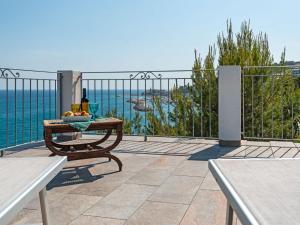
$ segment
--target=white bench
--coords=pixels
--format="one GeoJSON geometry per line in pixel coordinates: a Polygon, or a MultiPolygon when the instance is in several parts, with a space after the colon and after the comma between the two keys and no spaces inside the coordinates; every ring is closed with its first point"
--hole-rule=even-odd
{"type": "Polygon", "coordinates": [[[66,157],[34,157],[30,158],[0,158],[0,188],[1,192],[0,197],[0,224],[5,225],[11,222],[18,212],[23,208],[33,199],[39,194],[43,224],[45,225],[49,225],[50,223],[48,212],[46,194],[46,186],[56,175],[63,167],[67,159],[66,157]]]}
{"type": "Polygon", "coordinates": [[[233,220],[233,213],[234,211],[243,225],[265,225],[269,224],[284,225],[291,225],[300,224],[300,159],[218,159],[214,160],[209,160],[209,168],[227,199],[227,215],[226,224],[232,224],[233,220]]]}

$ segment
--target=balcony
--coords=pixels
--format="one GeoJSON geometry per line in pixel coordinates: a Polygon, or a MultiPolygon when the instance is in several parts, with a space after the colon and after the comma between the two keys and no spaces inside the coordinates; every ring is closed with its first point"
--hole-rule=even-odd
{"type": "MultiPolygon", "coordinates": [[[[219,71],[202,71],[208,77],[200,76],[207,88],[197,99],[190,96],[197,81],[189,76],[194,71],[162,71],[158,73],[177,73],[181,75],[166,77],[153,73],[137,73],[127,78],[83,78],[79,90],[83,87],[87,88],[88,98],[96,102],[101,101],[100,111],[101,116],[112,115],[132,121],[135,115],[133,98],[142,99],[149,103],[150,110],[138,111],[141,117],[140,126],[129,125],[130,129],[124,130],[125,135],[120,145],[112,151],[123,161],[123,172],[117,172],[117,164],[100,158],[70,161],[54,180],[48,184],[50,209],[54,224],[63,225],[90,224],[179,224],[183,225],[198,224],[225,224],[226,200],[208,169],[208,159],[224,158],[299,158],[298,130],[297,123],[298,107],[293,96],[289,97],[290,104],[275,105],[269,109],[263,108],[267,91],[260,92],[259,99],[254,96],[257,89],[266,90],[271,81],[280,83],[275,77],[280,76],[277,70],[269,76],[271,80],[266,80],[266,74],[261,75],[245,73],[253,68],[244,68],[241,85],[240,126],[236,132],[242,135],[241,146],[232,147],[219,145],[220,133],[218,128],[219,118],[216,110],[219,106],[217,86],[212,77],[219,71]],[[158,97],[167,115],[156,127],[151,126],[149,114],[159,117],[159,108],[153,97],[158,97]],[[174,95],[180,93],[184,102],[191,100],[191,114],[175,110],[179,105],[174,95]],[[250,90],[243,89],[244,85],[249,85],[250,90]],[[199,111],[196,105],[201,106],[203,111],[199,111]],[[164,127],[163,133],[159,128],[164,127]]],[[[57,118],[63,104],[58,105],[65,90],[58,83],[60,79],[46,79],[3,76],[1,90],[1,98],[5,100],[1,115],[5,122],[1,129],[3,135],[1,140],[2,148],[6,150],[4,157],[32,157],[49,156],[49,151],[43,144],[43,129],[41,123],[43,119],[57,118]]],[[[41,223],[38,199],[35,199],[20,213],[12,224],[41,223]]],[[[280,90],[268,89],[274,102],[280,90]]],[[[95,133],[83,135],[83,139],[94,139],[95,133]]],[[[32,73],[45,74],[45,71],[29,71],[32,73]]],[[[134,73],[126,71],[127,76],[134,73]]],[[[240,223],[235,216],[236,225],[240,223]]],[[[87,72],[81,75],[93,73],[87,72]]]]}
{"type": "MultiPolygon", "coordinates": [[[[68,162],[63,171],[48,185],[50,208],[54,224],[177,224],[225,224],[226,200],[207,167],[207,160],[211,158],[296,158],[300,157],[299,150],[299,145],[291,142],[263,142],[243,141],[241,147],[220,147],[215,140],[179,138],[150,137],[146,144],[142,137],[129,137],[124,137],[124,140],[114,152],[123,161],[124,167],[122,172],[117,172],[117,164],[108,162],[104,159],[90,159],[68,162]]],[[[41,222],[38,198],[29,204],[18,216],[13,224],[36,223],[41,222]]],[[[21,151],[6,151],[6,157],[32,157],[47,156],[50,152],[43,146],[33,147],[29,146],[21,151]]]]}

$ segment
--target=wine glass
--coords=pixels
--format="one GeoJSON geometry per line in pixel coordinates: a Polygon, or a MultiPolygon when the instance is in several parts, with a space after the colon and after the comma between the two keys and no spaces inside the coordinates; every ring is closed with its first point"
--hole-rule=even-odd
{"type": "Polygon", "coordinates": [[[94,119],[96,119],[96,114],[99,109],[99,103],[89,103],[89,111],[92,115],[92,119],[96,120],[94,119]]]}

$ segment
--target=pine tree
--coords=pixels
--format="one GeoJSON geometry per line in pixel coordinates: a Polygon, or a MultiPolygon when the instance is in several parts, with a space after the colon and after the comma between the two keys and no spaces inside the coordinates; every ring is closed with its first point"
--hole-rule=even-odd
{"type": "MultiPolygon", "coordinates": [[[[231,21],[227,21],[227,27],[226,34],[220,33],[217,38],[218,65],[240,65],[242,68],[242,87],[243,91],[242,96],[243,124],[244,136],[251,137],[295,138],[299,135],[300,115],[299,117],[300,91],[300,78],[295,78],[292,74],[291,69],[285,67],[277,68],[271,67],[275,63],[269,47],[268,38],[266,34],[261,32],[256,36],[250,26],[250,22],[243,22],[239,32],[234,34],[231,21]]],[[[183,89],[174,85],[171,91],[171,98],[173,109],[168,116],[164,111],[158,98],[155,98],[155,113],[148,113],[147,117],[148,121],[147,133],[153,134],[187,136],[218,137],[218,95],[217,84],[218,78],[215,69],[215,60],[216,50],[214,46],[209,46],[208,54],[205,58],[203,63],[195,50],[195,58],[193,68],[192,85],[188,87],[189,95],[186,96],[184,88],[183,89]]],[[[285,49],[281,58],[281,65],[285,65],[285,49]]]]}

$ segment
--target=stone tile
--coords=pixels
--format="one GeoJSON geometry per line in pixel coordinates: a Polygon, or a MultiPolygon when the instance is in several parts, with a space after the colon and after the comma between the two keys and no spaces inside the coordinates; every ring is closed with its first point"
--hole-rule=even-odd
{"type": "Polygon", "coordinates": [[[126,159],[122,161],[123,163],[123,171],[132,172],[137,172],[141,170],[147,166],[154,161],[157,159],[149,156],[141,156],[135,155],[137,156],[126,159]]]}
{"type": "Polygon", "coordinates": [[[283,141],[270,141],[270,145],[276,147],[287,147],[291,148],[295,147],[295,144],[293,142],[283,141]]]}
{"type": "Polygon", "coordinates": [[[162,143],[157,145],[156,145],[152,147],[151,145],[149,146],[148,146],[151,150],[149,151],[156,153],[168,152],[176,148],[177,145],[178,147],[179,143],[162,143]]]}
{"type": "MultiPolygon", "coordinates": [[[[191,155],[194,154],[198,152],[200,152],[204,149],[201,148],[205,148],[208,146],[206,145],[201,146],[203,147],[198,146],[188,149],[188,152],[184,153],[187,155],[191,155]]],[[[218,152],[210,154],[207,154],[207,157],[210,157],[211,155],[211,158],[206,158],[206,160],[213,158],[216,158],[218,154],[219,150],[218,151],[218,152]]]]}
{"type": "Polygon", "coordinates": [[[275,151],[274,152],[274,157],[276,158],[280,158],[284,157],[284,155],[292,148],[288,147],[279,147],[279,149],[275,151]]]}
{"type": "Polygon", "coordinates": [[[247,148],[246,151],[246,158],[252,158],[259,157],[261,155],[271,147],[268,146],[251,146],[247,148]]]}
{"type": "Polygon", "coordinates": [[[239,147],[222,147],[221,146],[220,151],[218,156],[224,158],[244,158],[246,153],[246,149],[250,147],[248,146],[241,146],[239,147]]]}
{"type": "MultiPolygon", "coordinates": [[[[198,144],[198,145],[188,150],[190,151],[186,153],[190,154],[194,154],[198,152],[200,152],[206,149],[208,149],[212,147],[213,145],[202,144],[198,144]],[[209,147],[210,145],[211,147],[209,147]]],[[[211,153],[208,155],[217,155],[218,152],[214,152],[214,153],[211,154],[211,153]]]]}
{"type": "Polygon", "coordinates": [[[182,138],[181,143],[185,143],[198,144],[206,144],[205,141],[206,143],[205,139],[197,138],[182,138]]]}
{"type": "Polygon", "coordinates": [[[268,146],[270,147],[264,146],[266,147],[260,147],[255,151],[256,155],[256,156],[253,157],[260,158],[268,158],[272,157],[273,153],[272,151],[272,147],[268,146]]]}
{"type": "Polygon", "coordinates": [[[40,211],[36,210],[22,209],[24,210],[21,210],[11,223],[8,225],[16,225],[33,224],[37,224],[42,222],[41,214],[40,211]]]}
{"type": "Polygon", "coordinates": [[[54,204],[50,205],[50,215],[52,219],[52,223],[61,225],[68,224],[83,213],[84,212],[95,204],[101,199],[101,197],[82,195],[66,194],[61,200],[54,203],[54,204]]]}
{"type": "Polygon", "coordinates": [[[206,161],[188,160],[186,160],[179,165],[173,173],[173,175],[188,176],[196,176],[205,177],[208,171],[208,162],[206,161]]]}
{"type": "Polygon", "coordinates": [[[93,164],[88,168],[88,172],[90,176],[96,176],[103,175],[103,176],[119,172],[118,164],[115,161],[111,160],[113,161],[98,162],[100,163],[93,164]]]}
{"type": "MultiPolygon", "coordinates": [[[[47,193],[47,197],[48,203],[51,205],[55,203],[53,202],[59,201],[64,197],[65,193],[63,192],[52,191],[48,191],[47,193]]],[[[40,210],[40,204],[38,196],[36,198],[31,201],[30,202],[25,208],[26,209],[36,210],[40,210]]]]}
{"type": "Polygon", "coordinates": [[[118,150],[117,151],[126,149],[130,148],[129,149],[132,147],[139,146],[140,144],[140,142],[123,141],[122,141],[113,151],[114,151],[118,150]]]}
{"type": "Polygon", "coordinates": [[[211,173],[212,172],[208,172],[206,177],[204,179],[200,187],[200,189],[205,190],[220,190],[220,188],[215,179],[211,173]]]}
{"type": "Polygon", "coordinates": [[[71,191],[79,186],[81,184],[74,183],[70,183],[62,181],[52,181],[54,182],[50,182],[47,186],[47,190],[51,192],[52,191],[54,191],[60,193],[67,194],[71,191]]]}
{"type": "MultiPolygon", "coordinates": [[[[298,153],[294,156],[294,158],[300,158],[300,152],[298,151],[298,153]]],[[[299,149],[298,149],[299,150],[299,149]]]]}
{"type": "Polygon", "coordinates": [[[226,200],[224,196],[221,191],[198,190],[200,191],[196,195],[194,200],[188,209],[180,225],[216,225],[225,224],[226,212],[226,200]]]}
{"type": "Polygon", "coordinates": [[[290,148],[283,156],[282,154],[282,158],[295,158],[299,153],[299,149],[295,148],[290,148]]]}
{"type": "Polygon", "coordinates": [[[147,168],[152,169],[170,170],[175,169],[177,165],[178,165],[183,162],[187,158],[184,156],[168,156],[165,155],[161,156],[153,162],[148,165],[147,168]]]}
{"type": "Polygon", "coordinates": [[[148,141],[157,142],[173,142],[171,143],[175,142],[179,142],[180,140],[179,138],[173,137],[150,137],[152,136],[148,137],[148,141]]]}
{"type": "Polygon", "coordinates": [[[219,143],[219,141],[218,140],[206,139],[202,139],[202,142],[200,143],[211,145],[218,145],[219,143]]]}
{"type": "Polygon", "coordinates": [[[124,183],[131,177],[135,174],[134,173],[126,172],[121,171],[123,172],[106,175],[101,179],[92,182],[81,184],[77,187],[71,190],[70,193],[77,194],[81,194],[95,196],[100,196],[104,197],[110,193],[124,183]]]}
{"type": "Polygon", "coordinates": [[[299,142],[295,142],[294,144],[296,148],[300,148],[300,143],[299,142]]]}
{"type": "Polygon", "coordinates": [[[244,139],[243,144],[243,145],[252,146],[266,147],[270,146],[270,142],[258,141],[245,141],[244,139]]]}
{"type": "MultiPolygon", "coordinates": [[[[64,194],[64,197],[57,200],[53,202],[49,202],[49,212],[52,224],[62,225],[66,225],[79,216],[85,211],[102,198],[97,197],[93,197],[82,195],[78,195],[64,194]]],[[[25,209],[20,212],[14,221],[13,225],[41,223],[41,217],[40,208],[36,209],[38,210],[33,210],[25,209]]]]}
{"type": "Polygon", "coordinates": [[[241,140],[241,145],[247,145],[247,140],[241,140]]]}
{"type": "Polygon", "coordinates": [[[160,148],[158,147],[162,145],[165,143],[159,142],[152,142],[146,141],[148,142],[132,142],[131,145],[129,145],[125,146],[119,149],[124,150],[127,152],[155,152],[155,149],[160,148]]]}
{"type": "Polygon", "coordinates": [[[265,151],[263,151],[257,155],[257,158],[273,158],[274,156],[274,152],[278,150],[280,148],[278,147],[270,147],[272,146],[268,147],[265,151]]]}
{"type": "Polygon", "coordinates": [[[138,159],[153,160],[150,162],[152,162],[159,158],[160,156],[161,155],[145,154],[135,154],[135,155],[134,157],[138,159]]]}
{"type": "Polygon", "coordinates": [[[150,186],[141,185],[133,184],[124,184],[116,189],[87,211],[83,214],[87,215],[105,217],[120,219],[127,219],[134,213],[136,209],[140,207],[147,198],[154,192],[155,188],[150,186]]]}
{"type": "Polygon", "coordinates": [[[127,205],[126,206],[122,205],[117,205],[105,204],[101,203],[91,208],[91,209],[84,213],[84,215],[105,217],[123,220],[127,220],[139,207],[141,205],[137,206],[133,206],[127,205]]]}
{"type": "Polygon", "coordinates": [[[174,225],[179,224],[187,209],[188,205],[168,203],[146,201],[141,208],[138,209],[134,214],[126,223],[126,225],[142,225],[140,224],[147,225],[174,225]]]}
{"type": "Polygon", "coordinates": [[[65,168],[74,167],[79,167],[88,166],[102,162],[104,162],[109,161],[105,158],[93,158],[89,159],[84,159],[80,160],[68,161],[67,162],[65,165],[65,168]]]}
{"type": "Polygon", "coordinates": [[[157,186],[162,184],[170,174],[171,172],[170,170],[166,170],[154,169],[145,168],[138,173],[127,181],[127,183],[139,184],[148,185],[157,185],[157,186]]]}
{"type": "Polygon", "coordinates": [[[198,148],[197,148],[190,153],[192,155],[187,159],[192,160],[201,160],[206,161],[210,159],[215,158],[218,156],[220,149],[221,148],[217,145],[211,145],[205,144],[207,145],[202,146],[198,148]]]}
{"type": "Polygon", "coordinates": [[[199,177],[177,176],[170,176],[157,190],[148,200],[155,201],[173,203],[177,203],[188,204],[191,202],[201,183],[203,179],[203,178],[199,177]]]}
{"type": "Polygon", "coordinates": [[[91,216],[80,216],[72,222],[71,221],[70,225],[123,225],[125,222],[125,220],[120,220],[108,218],[95,217],[91,216]]]}
{"type": "Polygon", "coordinates": [[[48,191],[52,191],[54,190],[61,193],[67,193],[69,192],[83,183],[89,183],[95,180],[99,179],[103,177],[102,175],[96,176],[92,176],[88,170],[89,165],[84,167],[71,167],[65,168],[57,174],[57,176],[47,185],[47,189],[48,191]]]}
{"type": "Polygon", "coordinates": [[[153,193],[156,188],[154,187],[144,185],[130,184],[124,184],[121,186],[106,197],[101,201],[102,203],[116,205],[139,205],[141,201],[147,198],[153,193]]]}
{"type": "Polygon", "coordinates": [[[18,151],[13,154],[10,154],[6,157],[35,157],[48,156],[51,152],[49,150],[45,150],[44,152],[44,150],[36,149],[25,149],[27,150],[18,151]]]}
{"type": "Polygon", "coordinates": [[[165,152],[169,153],[167,154],[173,154],[171,153],[178,154],[183,154],[188,151],[187,149],[191,147],[195,147],[195,145],[193,144],[188,144],[174,143],[174,144],[169,146],[169,148],[167,148],[165,152]]]}
{"type": "Polygon", "coordinates": [[[187,144],[185,148],[184,146],[181,151],[177,152],[183,154],[187,154],[192,153],[198,150],[202,147],[207,146],[204,144],[187,144]]]}
{"type": "Polygon", "coordinates": [[[118,152],[114,152],[114,151],[113,149],[112,154],[113,154],[120,158],[122,160],[130,158],[135,156],[135,154],[133,153],[124,153],[120,152],[122,153],[118,152]]]}

